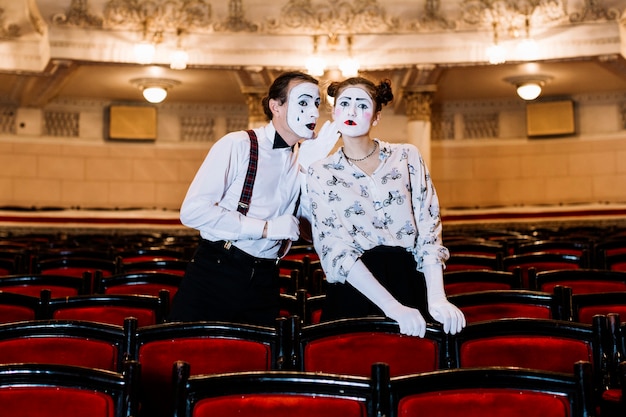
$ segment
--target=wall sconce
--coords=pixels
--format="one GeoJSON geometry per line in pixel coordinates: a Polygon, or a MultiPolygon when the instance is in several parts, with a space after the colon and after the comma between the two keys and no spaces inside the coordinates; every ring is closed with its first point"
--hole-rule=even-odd
{"type": "Polygon", "coordinates": [[[174,50],[170,56],[170,68],[174,70],[183,70],[187,68],[187,64],[189,59],[189,55],[185,50],[181,48],[176,48],[178,49],[174,50]]]}
{"type": "MultiPolygon", "coordinates": [[[[329,53],[330,60],[334,58],[333,64],[341,71],[343,77],[352,77],[357,76],[360,68],[360,63],[352,56],[352,43],[353,39],[352,35],[345,35],[348,57],[340,60],[337,64],[336,49],[340,41],[339,35],[331,33],[327,35],[325,45],[329,53]]],[[[306,60],[306,69],[307,73],[313,76],[323,76],[327,66],[326,59],[319,53],[318,48],[319,34],[313,37],[313,54],[306,60]]]]}
{"type": "Polygon", "coordinates": [[[182,40],[183,30],[179,28],[177,31],[177,35],[176,48],[170,55],[170,68],[174,70],[182,70],[186,69],[189,58],[189,56],[182,46],[182,40]]]}
{"type": "Polygon", "coordinates": [[[494,65],[506,63],[506,50],[503,46],[498,43],[498,27],[497,22],[494,21],[492,24],[493,28],[493,44],[488,47],[486,51],[486,55],[489,63],[494,65]]]}
{"type": "Polygon", "coordinates": [[[307,73],[312,76],[316,77],[323,76],[325,71],[326,65],[325,61],[318,53],[318,36],[313,36],[313,53],[307,60],[306,65],[307,73]]]}
{"type": "Polygon", "coordinates": [[[536,99],[541,93],[544,85],[554,77],[543,75],[536,75],[529,75],[510,77],[505,78],[504,81],[511,83],[515,86],[518,96],[524,100],[530,101],[536,99]]]}
{"type": "MultiPolygon", "coordinates": [[[[145,65],[153,63],[156,52],[156,45],[163,43],[164,33],[161,29],[151,33],[149,28],[151,23],[147,19],[143,24],[144,28],[142,41],[134,45],[134,56],[137,63],[145,65]]],[[[182,46],[182,37],[184,30],[179,28],[176,32],[176,49],[170,55],[170,60],[169,64],[171,69],[178,70],[182,70],[186,69],[189,58],[189,56],[182,46]]]]}
{"type": "Polygon", "coordinates": [[[538,59],[539,54],[539,47],[536,41],[531,37],[530,30],[530,19],[528,15],[526,15],[525,20],[525,37],[517,44],[516,50],[518,57],[522,60],[529,61],[538,59]]]}
{"type": "Polygon", "coordinates": [[[152,42],[143,41],[142,42],[135,44],[133,50],[135,59],[137,63],[144,65],[150,64],[153,62],[156,51],[156,47],[152,42]]]}
{"type": "Polygon", "coordinates": [[[142,90],[142,93],[147,102],[155,104],[161,103],[167,96],[168,90],[173,87],[180,84],[180,81],[171,79],[155,78],[139,78],[130,80],[131,84],[142,90]]]}
{"type": "Polygon", "coordinates": [[[339,63],[339,68],[342,73],[342,76],[347,78],[349,77],[353,77],[357,76],[360,68],[360,64],[352,55],[352,36],[348,36],[347,38],[348,54],[350,55],[339,63]]]}

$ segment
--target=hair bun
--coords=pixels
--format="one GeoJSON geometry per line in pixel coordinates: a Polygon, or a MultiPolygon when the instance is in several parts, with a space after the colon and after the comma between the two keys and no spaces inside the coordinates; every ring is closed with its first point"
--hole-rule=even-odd
{"type": "Polygon", "coordinates": [[[384,79],[378,84],[377,88],[376,101],[382,105],[385,105],[392,101],[394,97],[392,92],[391,81],[388,79],[384,79]]]}

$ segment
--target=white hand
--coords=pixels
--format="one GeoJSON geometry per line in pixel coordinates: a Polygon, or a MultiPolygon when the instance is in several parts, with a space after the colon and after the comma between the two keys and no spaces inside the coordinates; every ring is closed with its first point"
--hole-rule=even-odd
{"type": "Polygon", "coordinates": [[[444,332],[446,333],[455,334],[460,332],[466,324],[465,318],[461,310],[445,299],[436,301],[430,302],[428,308],[429,312],[434,319],[443,324],[444,332]]]}
{"type": "Polygon", "coordinates": [[[405,335],[424,337],[426,330],[426,325],[425,320],[420,312],[416,309],[404,306],[395,299],[379,282],[360,259],[355,262],[347,276],[347,281],[381,309],[386,316],[398,322],[400,327],[400,332],[405,335]]]}
{"type": "Polygon", "coordinates": [[[428,310],[432,317],[443,325],[444,332],[454,334],[459,333],[466,325],[466,320],[462,311],[448,301],[445,294],[443,282],[443,270],[441,265],[429,265],[424,267],[424,273],[427,289],[428,310]]]}
{"type": "Polygon", "coordinates": [[[390,318],[398,322],[400,329],[400,333],[412,336],[424,337],[426,332],[426,322],[419,310],[405,306],[397,302],[396,304],[386,309],[385,314],[390,318]]]}
{"type": "Polygon", "coordinates": [[[304,140],[299,146],[298,161],[304,172],[315,161],[325,158],[334,147],[339,137],[339,132],[334,122],[326,121],[317,135],[315,139],[304,140]]]}
{"type": "Polygon", "coordinates": [[[289,239],[295,242],[299,237],[299,220],[294,216],[289,214],[285,214],[267,222],[267,229],[266,238],[273,240],[278,240],[289,239]]]}

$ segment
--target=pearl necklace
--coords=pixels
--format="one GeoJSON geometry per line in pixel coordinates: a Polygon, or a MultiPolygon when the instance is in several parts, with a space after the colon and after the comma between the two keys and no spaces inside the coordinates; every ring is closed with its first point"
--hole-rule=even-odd
{"type": "Polygon", "coordinates": [[[348,160],[355,162],[364,161],[364,160],[369,158],[370,157],[374,154],[378,147],[378,142],[374,141],[374,146],[372,150],[369,154],[364,157],[357,159],[349,157],[346,153],[345,155],[345,151],[344,149],[344,154],[348,160]]]}

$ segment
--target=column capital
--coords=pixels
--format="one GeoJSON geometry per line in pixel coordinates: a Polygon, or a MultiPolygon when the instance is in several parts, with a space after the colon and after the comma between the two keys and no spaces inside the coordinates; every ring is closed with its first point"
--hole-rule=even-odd
{"type": "Polygon", "coordinates": [[[267,120],[267,118],[264,112],[262,103],[262,99],[267,93],[265,89],[261,90],[257,90],[248,88],[246,89],[242,89],[246,99],[246,103],[248,108],[248,125],[252,127],[256,127],[265,124],[267,120]]]}
{"type": "Polygon", "coordinates": [[[436,90],[436,85],[420,85],[406,88],[404,92],[404,99],[406,102],[406,113],[409,121],[430,121],[431,115],[431,106],[434,93],[436,90]]]}

